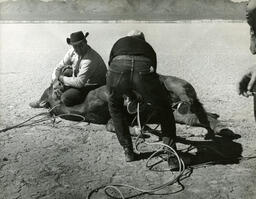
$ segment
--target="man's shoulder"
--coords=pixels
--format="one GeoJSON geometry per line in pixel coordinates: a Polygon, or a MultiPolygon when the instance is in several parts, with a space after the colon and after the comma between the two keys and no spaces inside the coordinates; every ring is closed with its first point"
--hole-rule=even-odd
{"type": "Polygon", "coordinates": [[[98,54],[98,52],[90,46],[87,47],[89,48],[87,54],[89,55],[93,55],[98,54]]]}
{"type": "Polygon", "coordinates": [[[102,59],[101,55],[95,50],[91,47],[89,45],[89,50],[88,51],[84,57],[86,59],[92,59],[97,58],[102,59]]]}
{"type": "Polygon", "coordinates": [[[87,60],[91,62],[84,62],[87,63],[93,63],[102,65],[103,63],[105,66],[105,61],[104,63],[103,59],[99,53],[95,50],[89,46],[89,49],[85,56],[83,57],[83,61],[86,61],[87,60]]]}

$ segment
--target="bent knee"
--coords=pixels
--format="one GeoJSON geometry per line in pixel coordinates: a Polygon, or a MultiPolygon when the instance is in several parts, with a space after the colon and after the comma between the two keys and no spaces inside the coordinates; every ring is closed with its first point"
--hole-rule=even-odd
{"type": "Polygon", "coordinates": [[[61,101],[64,105],[69,106],[73,106],[81,103],[84,101],[81,99],[75,98],[71,96],[62,95],[61,97],[61,101]]]}
{"type": "Polygon", "coordinates": [[[61,97],[61,101],[64,105],[68,106],[72,106],[73,104],[72,99],[67,96],[62,95],[61,97]]]}

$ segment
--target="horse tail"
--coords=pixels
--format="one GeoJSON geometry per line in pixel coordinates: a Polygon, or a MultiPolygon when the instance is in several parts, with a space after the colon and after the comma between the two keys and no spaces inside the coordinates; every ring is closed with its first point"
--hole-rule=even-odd
{"type": "Polygon", "coordinates": [[[207,113],[203,106],[201,102],[196,98],[197,99],[194,99],[192,104],[191,107],[191,112],[195,114],[197,117],[200,123],[207,128],[210,128],[210,122],[209,122],[207,113]]]}
{"type": "Polygon", "coordinates": [[[193,103],[191,106],[191,112],[192,112],[196,115],[198,119],[200,124],[208,130],[208,132],[213,132],[218,133],[219,130],[223,128],[221,127],[220,126],[220,122],[216,119],[220,116],[218,114],[214,113],[206,112],[206,110],[204,108],[202,103],[196,98],[197,99],[194,99],[193,103]]]}

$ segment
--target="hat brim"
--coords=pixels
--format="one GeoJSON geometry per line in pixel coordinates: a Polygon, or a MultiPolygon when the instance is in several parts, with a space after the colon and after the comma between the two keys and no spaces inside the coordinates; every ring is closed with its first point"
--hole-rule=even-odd
{"type": "Polygon", "coordinates": [[[77,45],[84,41],[85,39],[85,38],[79,41],[75,42],[71,42],[70,38],[66,38],[66,40],[67,44],[72,45],[77,45]]]}
{"type": "Polygon", "coordinates": [[[71,42],[71,39],[70,38],[66,38],[66,40],[67,44],[71,45],[75,45],[79,44],[83,41],[85,40],[86,42],[86,39],[89,34],[89,32],[86,32],[83,39],[79,41],[75,42],[71,42]]]}

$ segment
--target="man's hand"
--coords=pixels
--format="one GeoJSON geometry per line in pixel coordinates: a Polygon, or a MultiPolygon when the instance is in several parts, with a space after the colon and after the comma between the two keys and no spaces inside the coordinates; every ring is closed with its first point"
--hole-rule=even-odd
{"type": "Polygon", "coordinates": [[[61,75],[60,75],[58,79],[60,81],[63,83],[65,83],[63,81],[63,77],[65,76],[61,75]]]}
{"type": "Polygon", "coordinates": [[[256,88],[256,68],[255,66],[251,68],[250,68],[248,73],[245,74],[240,81],[238,85],[238,91],[239,95],[244,95],[242,96],[248,97],[253,95],[256,94],[254,88],[255,86],[256,88]]]}
{"type": "Polygon", "coordinates": [[[52,84],[53,91],[52,96],[54,100],[60,100],[62,94],[63,94],[65,87],[64,89],[64,84],[58,80],[55,80],[52,84]]]}

